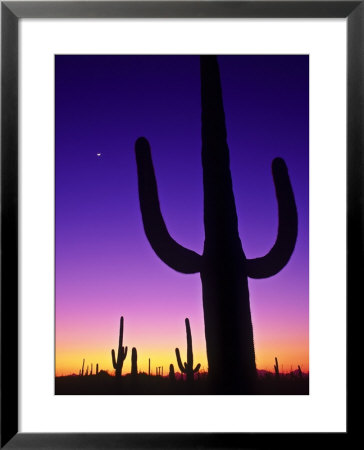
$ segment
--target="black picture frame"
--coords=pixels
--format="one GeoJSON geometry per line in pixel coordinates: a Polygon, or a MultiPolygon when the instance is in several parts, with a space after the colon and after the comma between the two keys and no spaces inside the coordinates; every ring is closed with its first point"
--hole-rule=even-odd
{"type": "MultiPolygon", "coordinates": [[[[145,1],[131,1],[53,2],[41,1],[35,2],[1,1],[1,226],[1,448],[18,449],[45,448],[49,449],[154,448],[263,448],[296,446],[307,446],[312,439],[316,445],[327,444],[331,438],[344,449],[348,444],[348,439],[352,434],[347,410],[347,433],[168,433],[18,433],[18,180],[18,20],[24,18],[238,18],[347,18],[347,24],[347,293],[346,304],[362,297],[363,249],[363,175],[364,111],[364,1],[257,1],[145,1]]],[[[349,334],[347,348],[351,352],[349,334]]]]}

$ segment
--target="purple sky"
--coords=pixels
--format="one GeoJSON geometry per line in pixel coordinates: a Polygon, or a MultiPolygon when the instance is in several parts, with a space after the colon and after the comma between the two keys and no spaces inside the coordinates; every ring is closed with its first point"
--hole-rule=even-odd
{"type": "MultiPolygon", "coordinates": [[[[174,347],[185,348],[184,317],[190,317],[196,355],[206,368],[200,275],[184,275],[175,272],[160,261],[151,248],[144,234],[139,206],[134,144],[137,137],[144,136],[150,141],[162,210],[169,232],[181,244],[201,254],[204,240],[201,152],[201,126],[199,58],[195,56],[56,56],[56,337],[57,341],[56,366],[57,373],[77,372],[83,357],[111,371],[110,349],[117,345],[119,316],[123,314],[125,322],[124,341],[127,346],[137,346],[141,368],[145,368],[149,356],[156,362],[175,363],[174,347]]],[[[265,280],[249,280],[252,313],[258,367],[272,369],[275,356],[280,356],[285,366],[300,364],[308,370],[308,230],[309,56],[219,56],[233,184],[239,221],[239,231],[246,257],[253,258],[264,255],[273,245],[277,230],[277,209],[270,162],[277,156],[283,157],[287,164],[297,204],[299,229],[296,249],[287,267],[275,277],[265,280]]]]}

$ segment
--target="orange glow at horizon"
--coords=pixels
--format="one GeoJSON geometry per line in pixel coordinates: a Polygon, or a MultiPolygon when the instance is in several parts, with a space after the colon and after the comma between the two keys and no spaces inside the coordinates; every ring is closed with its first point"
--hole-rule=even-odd
{"type": "MultiPolygon", "coordinates": [[[[256,361],[257,369],[274,372],[274,357],[278,358],[280,372],[285,373],[296,370],[299,364],[303,372],[309,372],[309,361],[308,338],[302,337],[302,335],[273,338],[256,333],[255,338],[256,361]]],[[[85,362],[84,371],[93,364],[93,374],[96,370],[96,364],[100,365],[98,370],[104,370],[111,374],[114,374],[111,357],[111,349],[114,348],[117,354],[117,336],[111,341],[116,345],[100,344],[95,342],[89,347],[81,343],[74,344],[70,342],[57,344],[56,365],[56,376],[62,376],[74,374],[78,375],[84,358],[85,362]]],[[[138,352],[138,371],[148,373],[149,357],[151,361],[151,374],[155,375],[157,367],[163,367],[163,375],[168,376],[170,363],[174,365],[175,372],[180,372],[177,362],[173,342],[181,342],[180,349],[182,362],[186,361],[186,342],[184,332],[180,339],[174,338],[154,340],[149,344],[141,338],[138,345],[135,338],[133,341],[138,352]]],[[[198,336],[196,332],[193,341],[194,365],[201,363],[201,371],[208,371],[208,366],[203,333],[198,336]]],[[[122,374],[128,374],[131,370],[131,346],[128,346],[128,353],[123,365],[122,374]]],[[[129,341],[124,340],[124,345],[129,341]]]]}
{"type": "MultiPolygon", "coordinates": [[[[293,348],[279,352],[274,352],[268,349],[258,354],[256,358],[257,369],[274,372],[275,355],[278,359],[280,372],[285,373],[296,370],[299,364],[303,372],[309,372],[309,367],[308,352],[303,349],[298,352],[293,348]]],[[[168,376],[170,363],[174,365],[175,372],[180,372],[177,363],[175,354],[172,351],[168,353],[153,354],[140,356],[138,352],[138,371],[148,373],[148,359],[150,356],[151,362],[151,374],[155,375],[156,371],[156,367],[163,367],[164,376],[168,376]]],[[[57,357],[56,376],[65,376],[74,374],[78,375],[82,367],[83,358],[76,352],[71,352],[63,353],[60,349],[57,357]]],[[[95,374],[96,368],[96,364],[99,364],[99,370],[104,370],[113,376],[114,372],[111,360],[111,350],[110,355],[96,352],[88,355],[85,359],[85,372],[87,367],[91,370],[91,362],[93,365],[93,374],[95,374]]],[[[201,363],[201,367],[200,371],[204,372],[208,370],[207,360],[203,353],[194,351],[194,365],[201,363]]],[[[131,372],[131,353],[129,348],[128,354],[123,366],[122,374],[125,375],[131,372]]],[[[181,355],[182,363],[186,360],[185,353],[181,355]]]]}
{"type": "MultiPolygon", "coordinates": [[[[85,369],[93,363],[93,374],[96,369],[96,364],[99,364],[99,370],[105,370],[111,374],[114,373],[111,357],[111,348],[117,350],[119,335],[119,321],[117,312],[111,315],[103,311],[101,304],[80,313],[65,317],[57,316],[56,333],[56,376],[78,374],[85,358],[85,369]]],[[[150,320],[145,319],[141,322],[138,311],[124,318],[123,346],[128,346],[128,354],[123,366],[122,374],[131,373],[131,347],[136,347],[138,354],[138,371],[148,373],[148,359],[151,358],[151,373],[155,375],[156,367],[163,367],[163,375],[168,375],[170,363],[174,365],[175,372],[179,372],[175,354],[176,346],[180,349],[182,362],[186,361],[186,334],[185,325],[180,313],[170,310],[167,322],[164,316],[157,316],[150,320]]],[[[303,315],[300,322],[293,319],[288,310],[283,317],[279,310],[262,311],[256,312],[252,301],[252,314],[254,326],[254,339],[257,369],[274,372],[274,357],[278,358],[280,371],[284,373],[297,369],[299,364],[304,372],[309,372],[309,345],[307,321],[303,315]]],[[[194,365],[201,363],[201,370],[208,370],[202,304],[200,304],[198,313],[190,317],[193,345],[194,365]]]]}

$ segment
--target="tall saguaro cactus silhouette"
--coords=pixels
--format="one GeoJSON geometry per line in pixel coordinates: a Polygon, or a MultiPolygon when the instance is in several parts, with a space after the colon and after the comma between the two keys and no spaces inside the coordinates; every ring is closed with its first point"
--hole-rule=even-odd
{"type": "Polygon", "coordinates": [[[200,273],[202,284],[206,345],[209,369],[209,376],[218,392],[251,393],[256,376],[255,355],[248,286],[248,278],[266,278],[277,274],[288,262],[293,252],[297,236],[297,214],[294,196],[285,162],[280,158],[273,159],[272,170],[278,204],[279,225],[276,241],[271,249],[265,256],[254,259],[247,259],[243,251],[238,231],[238,222],[231,178],[228,147],[218,62],[216,56],[201,56],[202,151],[205,238],[203,254],[200,255],[180,245],[170,236],[161,213],[154,170],[148,141],[144,138],[139,138],[135,145],[138,174],[139,197],[144,229],[150,244],[159,258],[174,270],[187,274],[200,273]]]}
{"type": "Polygon", "coordinates": [[[120,322],[119,338],[118,355],[116,360],[115,356],[115,352],[113,348],[111,352],[112,354],[112,360],[113,366],[115,370],[115,376],[117,377],[121,377],[121,374],[124,361],[127,355],[128,347],[126,346],[124,350],[123,343],[123,337],[124,319],[121,315],[120,322]]]}
{"type": "Polygon", "coordinates": [[[193,368],[193,357],[192,338],[189,320],[187,317],[185,320],[186,329],[187,345],[187,361],[183,365],[181,360],[179,348],[176,348],[175,351],[178,365],[181,372],[186,374],[187,381],[191,382],[194,378],[194,373],[198,372],[200,368],[201,364],[197,364],[195,368],[193,368]]]}

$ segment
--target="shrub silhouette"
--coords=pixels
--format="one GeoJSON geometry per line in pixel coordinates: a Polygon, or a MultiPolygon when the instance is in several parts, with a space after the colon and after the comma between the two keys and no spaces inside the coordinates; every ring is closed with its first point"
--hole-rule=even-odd
{"type": "Polygon", "coordinates": [[[187,361],[183,365],[181,360],[179,348],[176,348],[175,351],[178,365],[181,372],[186,374],[186,378],[188,382],[192,382],[194,378],[194,373],[198,372],[202,364],[198,364],[194,369],[193,367],[193,358],[192,339],[190,325],[189,320],[187,317],[185,320],[187,340],[187,361]]]}
{"type": "Polygon", "coordinates": [[[121,374],[124,361],[127,355],[128,347],[123,348],[123,334],[124,320],[123,316],[121,316],[120,321],[119,339],[118,354],[117,361],[115,357],[115,352],[113,348],[111,352],[112,354],[112,359],[113,367],[115,370],[115,376],[117,377],[121,377],[121,374]]]}
{"type": "Polygon", "coordinates": [[[131,374],[132,376],[136,376],[138,374],[137,365],[137,351],[135,347],[132,348],[131,363],[131,374]]]}
{"type": "Polygon", "coordinates": [[[100,376],[98,377],[106,377],[110,378],[110,374],[106,371],[104,370],[100,370],[98,375],[100,376]]]}
{"type": "Polygon", "coordinates": [[[248,285],[248,278],[266,278],[277,274],[288,262],[293,252],[297,236],[297,214],[294,196],[285,162],[280,158],[275,158],[272,163],[272,171],[278,205],[279,226],[276,241],[271,249],[265,256],[254,259],[247,259],[243,251],[238,231],[238,222],[231,178],[228,147],[218,62],[216,56],[200,56],[201,78],[202,130],[202,155],[204,202],[204,216],[205,238],[203,256],[180,245],[170,236],[161,213],[155,176],[149,142],[144,138],[137,139],[135,146],[138,175],[138,184],[140,205],[145,233],[151,246],[159,258],[174,270],[187,274],[200,273],[202,285],[206,345],[210,379],[218,392],[248,393],[252,391],[257,377],[248,285]]]}

